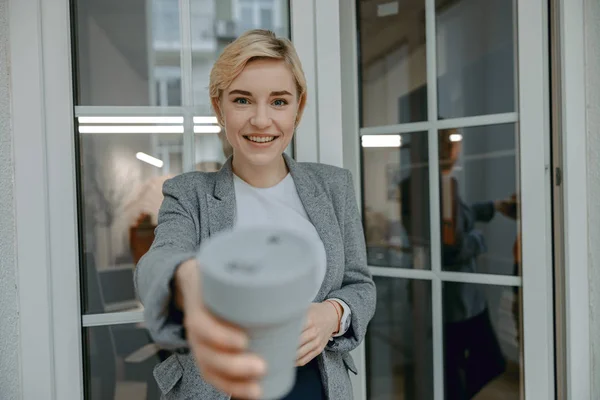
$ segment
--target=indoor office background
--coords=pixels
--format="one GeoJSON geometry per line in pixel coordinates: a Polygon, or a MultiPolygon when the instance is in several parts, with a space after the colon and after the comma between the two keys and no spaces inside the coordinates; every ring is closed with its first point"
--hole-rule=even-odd
{"type": "MultiPolygon", "coordinates": [[[[569,391],[573,400],[584,399],[573,382],[583,376],[568,369],[584,364],[577,341],[581,288],[569,285],[583,275],[569,275],[561,290],[561,274],[580,268],[582,242],[590,243],[590,297],[582,300],[594,312],[594,275],[596,225],[573,217],[580,210],[590,222],[598,219],[599,211],[573,208],[573,193],[580,193],[576,173],[567,171],[570,191],[560,194],[548,169],[562,153],[567,166],[583,158],[577,129],[555,135],[558,125],[578,120],[600,127],[592,104],[587,118],[574,118],[569,103],[555,95],[562,78],[565,91],[578,90],[572,83],[577,43],[569,39],[576,28],[556,33],[563,20],[573,21],[574,2],[567,0],[82,0],[60,0],[68,6],[68,29],[46,22],[59,20],[57,11],[41,5],[37,19],[70,37],[69,83],[74,91],[68,117],[74,128],[66,133],[49,122],[43,145],[67,137],[73,148],[54,148],[61,158],[74,160],[65,169],[76,181],[58,180],[48,168],[47,213],[58,208],[53,190],[73,191],[76,232],[68,247],[77,257],[72,266],[58,265],[56,253],[49,266],[79,274],[76,323],[82,345],[48,357],[53,367],[49,385],[58,393],[95,400],[155,400],[162,396],[151,371],[171,353],[153,342],[144,326],[143,308],[136,296],[133,281],[136,264],[152,243],[164,181],[182,172],[218,170],[232,152],[211,110],[208,95],[209,71],[224,47],[247,29],[264,28],[291,39],[299,49],[309,84],[308,108],[295,140],[286,151],[299,161],[332,161],[353,171],[365,231],[368,263],[377,287],[377,309],[364,342],[353,354],[360,374],[351,374],[356,400],[501,400],[544,399],[569,391]],[[78,391],[68,392],[58,365],[80,371],[78,391]],[[572,64],[569,70],[557,61],[557,47],[572,64]],[[560,152],[569,139],[572,153],[560,152]],[[564,207],[564,228],[561,221],[557,207],[564,207]],[[572,268],[557,266],[562,256],[572,268]],[[571,209],[561,202],[562,197],[571,199],[571,209]],[[556,231],[571,233],[566,241],[556,231]]],[[[600,92],[600,55],[594,44],[600,40],[600,8],[596,0],[579,0],[585,3],[586,70],[592,96],[600,92]]],[[[578,166],[590,173],[589,204],[597,190],[597,132],[588,127],[588,160],[578,166]]],[[[65,338],[69,319],[54,304],[66,304],[59,293],[49,294],[51,319],[65,324],[65,338]]],[[[582,345],[599,359],[594,313],[589,312],[590,340],[582,345]]],[[[41,69],[47,80],[58,63],[50,46],[44,53],[41,69]]],[[[600,393],[595,364],[590,361],[588,383],[592,392],[600,393]]],[[[0,0],[0,39],[8,2],[16,10],[18,0],[0,0]]],[[[12,118],[0,96],[0,133],[12,118]]],[[[22,355],[23,381],[32,382],[31,359],[22,355]]],[[[4,299],[16,285],[0,278],[0,298],[4,299]]],[[[0,40],[0,95],[4,88],[3,44],[0,40]]],[[[1,147],[0,178],[11,155],[1,147]]],[[[57,233],[56,219],[35,228],[57,233]]],[[[15,158],[24,153],[15,128],[15,158]]],[[[30,314],[14,309],[15,319],[32,320],[30,314]]],[[[2,244],[0,261],[13,258],[2,244]]],[[[19,264],[14,281],[28,272],[19,264]]],[[[2,240],[12,220],[0,225],[2,240]]],[[[47,338],[52,353],[59,339],[47,338]]],[[[30,95],[27,113],[36,114],[30,95]]],[[[14,233],[11,243],[24,242],[14,233]]],[[[47,150],[47,160],[59,158],[47,150]]],[[[60,292],[60,283],[49,289],[60,292]]]]}

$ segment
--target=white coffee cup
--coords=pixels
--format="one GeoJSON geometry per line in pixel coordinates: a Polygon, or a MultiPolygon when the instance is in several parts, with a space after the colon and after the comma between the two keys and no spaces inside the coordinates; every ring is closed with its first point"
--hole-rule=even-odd
{"type": "Polygon", "coordinates": [[[295,364],[297,350],[307,311],[314,296],[314,278],[319,260],[314,246],[299,232],[278,228],[247,228],[218,234],[203,242],[197,256],[202,273],[202,293],[205,306],[215,315],[244,329],[249,335],[249,351],[258,355],[266,361],[267,373],[260,382],[264,399],[280,399],[290,392],[295,382],[295,364]]]}

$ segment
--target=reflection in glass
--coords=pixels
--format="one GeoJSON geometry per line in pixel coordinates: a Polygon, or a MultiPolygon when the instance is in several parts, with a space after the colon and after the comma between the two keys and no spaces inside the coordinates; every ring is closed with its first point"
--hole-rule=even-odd
{"type": "Polygon", "coordinates": [[[428,143],[427,131],[400,135],[368,135],[362,137],[364,213],[368,260],[369,265],[376,266],[418,269],[430,269],[429,255],[430,243],[428,143]]]}
{"type": "Polygon", "coordinates": [[[162,0],[138,1],[75,0],[74,5],[76,12],[75,24],[76,42],[75,62],[77,79],[76,105],[111,106],[181,106],[180,30],[178,1],[162,0]]]}
{"type": "MultiPolygon", "coordinates": [[[[181,55],[183,44],[181,30],[181,12],[178,1],[170,0],[126,1],[108,0],[75,0],[76,53],[75,62],[77,81],[76,105],[101,106],[181,106],[183,94],[181,55]]],[[[190,18],[189,44],[184,47],[191,53],[192,65],[190,89],[199,112],[206,115],[210,110],[208,103],[208,80],[211,67],[224,47],[247,29],[256,28],[272,29],[280,36],[289,37],[289,0],[239,0],[235,2],[218,0],[190,0],[191,13],[182,17],[190,18]]]]}
{"type": "Polygon", "coordinates": [[[428,400],[433,398],[433,364],[431,318],[431,283],[427,281],[374,277],[377,288],[377,310],[370,324],[366,339],[368,374],[368,400],[428,400]]]}
{"type": "Polygon", "coordinates": [[[247,30],[259,28],[273,30],[278,36],[290,37],[289,20],[289,0],[239,0],[234,2],[218,0],[191,0],[192,54],[192,80],[194,105],[201,114],[210,115],[211,111],[208,91],[210,70],[225,46],[247,30]],[[195,33],[196,29],[202,32],[195,33]]]}
{"type": "MultiPolygon", "coordinates": [[[[80,133],[80,170],[81,222],[84,232],[83,243],[86,255],[82,268],[86,286],[83,291],[84,313],[113,312],[139,308],[133,285],[133,271],[136,263],[149,248],[153,240],[159,207],[162,201],[162,185],[166,179],[182,172],[183,144],[182,134],[128,133],[101,133],[96,129],[96,133],[80,133]]],[[[79,124],[80,131],[93,128],[104,129],[134,128],[139,130],[163,128],[159,126],[86,126],[79,124]]]]}
{"type": "Polygon", "coordinates": [[[438,79],[438,113],[441,118],[450,118],[510,112],[515,111],[515,88],[516,84],[515,63],[515,13],[513,1],[492,1],[464,0],[456,1],[436,0],[437,75],[438,79]]]}
{"type": "Polygon", "coordinates": [[[153,343],[144,327],[140,324],[126,324],[121,325],[84,328],[84,350],[87,356],[87,362],[85,372],[85,398],[91,400],[160,400],[160,391],[153,376],[153,367],[167,358],[170,354],[153,343]]]}
{"type": "Polygon", "coordinates": [[[446,400],[463,400],[470,399],[485,400],[504,399],[508,400],[520,398],[521,352],[519,337],[519,318],[516,311],[520,308],[514,288],[509,287],[452,282],[445,282],[443,288],[444,346],[444,376],[446,400]]]}
{"type": "Polygon", "coordinates": [[[517,187],[517,130],[513,124],[501,125],[443,130],[438,133],[438,143],[440,159],[440,211],[442,254],[442,266],[444,270],[450,271],[507,275],[520,275],[520,247],[519,222],[520,208],[517,187]]]}
{"type": "Polygon", "coordinates": [[[384,2],[361,0],[358,5],[360,56],[361,112],[362,126],[367,127],[389,125],[427,120],[427,80],[425,26],[425,0],[419,0],[408,2],[384,2]]]}
{"type": "Polygon", "coordinates": [[[211,172],[218,171],[231,153],[231,147],[224,136],[224,134],[216,134],[207,133],[203,134],[196,134],[195,139],[195,171],[211,172]]]}

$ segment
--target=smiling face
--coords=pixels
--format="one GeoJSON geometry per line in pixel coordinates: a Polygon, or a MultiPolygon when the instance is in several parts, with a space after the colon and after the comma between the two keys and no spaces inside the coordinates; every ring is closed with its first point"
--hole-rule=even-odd
{"type": "Polygon", "coordinates": [[[237,164],[261,167],[276,165],[281,162],[281,156],[293,137],[294,131],[304,108],[304,95],[299,98],[294,77],[285,61],[274,59],[260,59],[249,62],[223,93],[220,101],[213,99],[213,106],[216,112],[221,114],[227,139],[233,148],[233,153],[237,164]]]}

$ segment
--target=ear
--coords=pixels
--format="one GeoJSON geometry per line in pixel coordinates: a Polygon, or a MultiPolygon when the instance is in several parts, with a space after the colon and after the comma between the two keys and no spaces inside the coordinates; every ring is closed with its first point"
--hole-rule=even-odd
{"type": "Polygon", "coordinates": [[[212,107],[215,113],[218,123],[221,127],[224,127],[224,122],[222,116],[221,104],[220,99],[215,97],[211,97],[211,101],[212,107]]]}
{"type": "Polygon", "coordinates": [[[296,117],[295,126],[296,127],[298,126],[301,120],[305,109],[307,97],[307,93],[306,92],[301,95],[299,99],[299,103],[296,117]]]}

